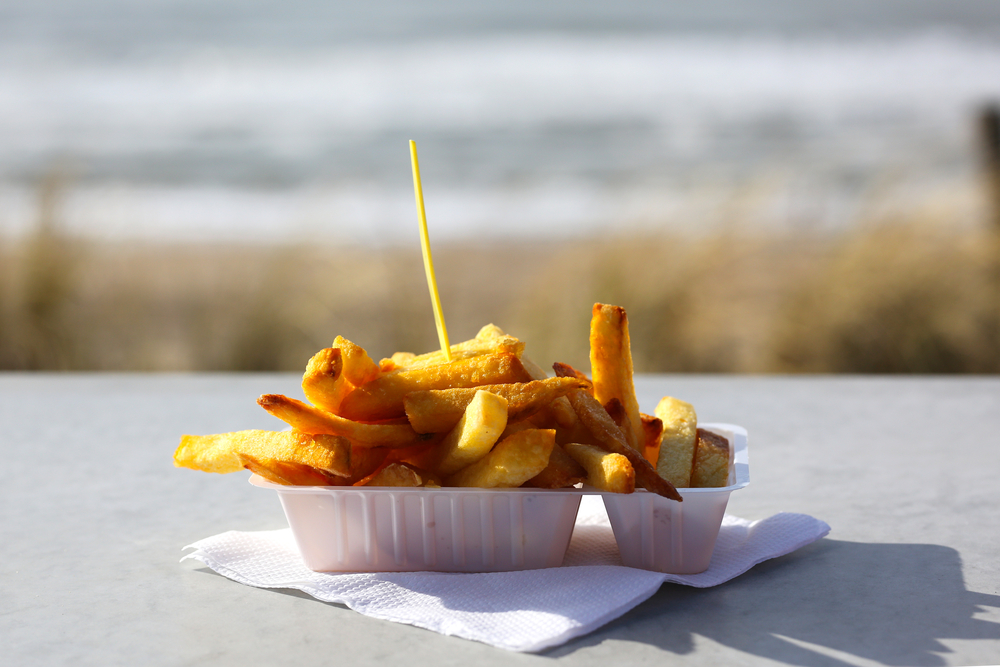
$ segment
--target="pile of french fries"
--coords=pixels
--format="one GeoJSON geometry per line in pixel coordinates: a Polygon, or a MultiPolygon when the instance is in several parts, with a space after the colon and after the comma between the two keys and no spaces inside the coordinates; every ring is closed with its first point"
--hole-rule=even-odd
{"type": "Polygon", "coordinates": [[[727,485],[729,461],[728,441],[697,427],[697,418],[690,404],[665,396],[652,416],[641,412],[636,398],[626,312],[618,306],[595,304],[590,327],[591,378],[567,365],[556,363],[552,377],[524,356],[524,343],[490,324],[474,338],[450,347],[450,361],[442,350],[425,354],[397,353],[376,363],[363,348],[341,337],[309,359],[301,383],[306,402],[278,394],[262,395],[257,404],[292,428],[279,431],[254,430],[203,436],[183,435],[174,457],[175,465],[222,474],[247,469],[272,482],[282,485],[408,487],[566,488],[584,484],[606,492],[631,493],[637,486],[681,502],[677,488],[727,485]]]}

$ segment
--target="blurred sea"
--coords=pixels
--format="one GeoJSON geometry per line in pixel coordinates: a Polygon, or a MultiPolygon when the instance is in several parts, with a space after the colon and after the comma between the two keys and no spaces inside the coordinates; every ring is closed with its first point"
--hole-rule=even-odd
{"type": "Polygon", "coordinates": [[[756,229],[839,229],[859,218],[866,206],[947,199],[976,179],[974,119],[982,103],[1000,101],[1000,1],[898,0],[832,3],[770,0],[686,3],[574,1],[496,3],[296,0],[258,2],[173,0],[0,0],[0,236],[24,234],[37,220],[39,183],[57,176],[62,184],[58,219],[69,232],[101,239],[270,242],[318,236],[326,241],[372,245],[415,242],[416,230],[407,140],[417,140],[433,240],[556,237],[650,228],[696,232],[734,225],[756,229]]]}

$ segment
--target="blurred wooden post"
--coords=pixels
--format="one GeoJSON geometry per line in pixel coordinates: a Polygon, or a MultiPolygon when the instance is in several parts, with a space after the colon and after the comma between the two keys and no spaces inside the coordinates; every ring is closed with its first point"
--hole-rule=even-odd
{"type": "Polygon", "coordinates": [[[989,203],[990,208],[989,215],[994,230],[1000,231],[1000,107],[994,104],[986,105],[981,111],[979,118],[979,137],[983,159],[983,165],[989,203]]]}
{"type": "Polygon", "coordinates": [[[1000,372],[1000,106],[990,103],[981,110],[979,118],[979,137],[983,159],[984,181],[986,186],[992,235],[992,259],[990,270],[994,300],[994,307],[990,339],[992,343],[993,357],[991,367],[982,369],[993,373],[1000,372]]]}

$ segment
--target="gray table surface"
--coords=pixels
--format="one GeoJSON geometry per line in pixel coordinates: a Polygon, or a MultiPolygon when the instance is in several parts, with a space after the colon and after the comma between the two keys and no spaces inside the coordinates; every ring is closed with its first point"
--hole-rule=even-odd
{"type": "Polygon", "coordinates": [[[322,603],[294,591],[263,590],[236,584],[191,561],[179,562],[185,544],[223,531],[284,528],[284,515],[274,495],[249,486],[243,474],[220,476],[175,469],[170,458],[180,435],[279,426],[254,403],[260,393],[300,394],[295,375],[0,375],[3,481],[0,487],[0,660],[11,665],[356,664],[458,665],[541,664],[570,661],[579,666],[619,664],[980,665],[1000,662],[1000,378],[919,378],[648,376],[636,378],[641,403],[648,412],[665,393],[693,402],[702,421],[745,425],[750,435],[751,485],[732,496],[728,512],[754,520],[782,511],[806,512],[831,524],[831,535],[790,555],[761,564],[727,584],[703,591],[667,583],[649,600],[596,632],[540,654],[517,654],[411,627],[367,618],[339,605],[322,603]]]}

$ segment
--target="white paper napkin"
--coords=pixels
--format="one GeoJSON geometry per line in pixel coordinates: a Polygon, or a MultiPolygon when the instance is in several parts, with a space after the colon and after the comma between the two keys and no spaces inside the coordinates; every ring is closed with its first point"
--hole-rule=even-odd
{"type": "Polygon", "coordinates": [[[621,615],[653,595],[664,581],[697,587],[712,587],[734,578],[764,560],[787,554],[828,534],[830,526],[808,515],[784,513],[753,522],[731,516],[725,516],[708,571],[694,575],[672,575],[624,567],[600,496],[583,497],[574,534],[562,568],[498,573],[315,573],[304,566],[289,529],[263,532],[226,532],[189,545],[196,550],[184,557],[198,560],[216,572],[238,582],[256,587],[297,589],[323,601],[339,603],[368,616],[408,624],[510,650],[534,653],[590,632],[621,615]]]}

